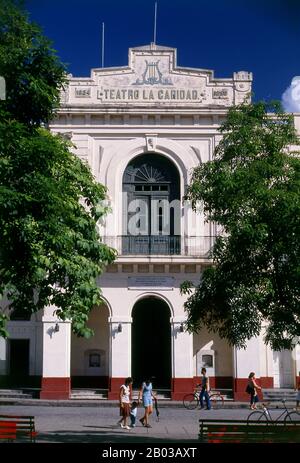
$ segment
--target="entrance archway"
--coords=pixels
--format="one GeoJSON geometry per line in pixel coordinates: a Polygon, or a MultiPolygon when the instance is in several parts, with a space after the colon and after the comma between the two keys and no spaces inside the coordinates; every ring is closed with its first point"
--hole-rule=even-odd
{"type": "Polygon", "coordinates": [[[137,302],[134,307],[132,313],[133,322],[132,325],[132,375],[135,387],[139,387],[142,381],[147,378],[153,378],[154,388],[171,389],[171,339],[170,310],[165,301],[155,297],[147,297],[137,302]]]}
{"type": "Polygon", "coordinates": [[[108,306],[104,304],[96,307],[90,312],[87,326],[94,330],[94,336],[88,339],[84,338],[80,338],[73,334],[71,340],[71,388],[99,388],[108,389],[109,367],[109,327],[108,323],[109,311],[108,306]]]}

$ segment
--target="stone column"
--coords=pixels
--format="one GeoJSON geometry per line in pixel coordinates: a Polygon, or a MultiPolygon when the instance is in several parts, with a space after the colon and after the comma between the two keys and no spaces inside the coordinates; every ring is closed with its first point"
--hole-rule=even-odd
{"type": "Polygon", "coordinates": [[[118,399],[120,387],[123,383],[125,378],[131,376],[131,335],[132,317],[110,317],[108,321],[110,329],[110,355],[109,386],[108,399],[118,399]]]}
{"type": "Polygon", "coordinates": [[[71,339],[71,322],[68,321],[64,322],[60,321],[54,316],[46,313],[42,319],[43,325],[43,363],[42,388],[40,396],[41,399],[69,399],[71,386],[70,381],[70,361],[71,339]]]}
{"type": "Polygon", "coordinates": [[[293,352],[295,356],[296,377],[296,388],[299,387],[300,387],[300,345],[298,344],[297,344],[293,352]]]}
{"type": "Polygon", "coordinates": [[[193,335],[184,330],[183,324],[185,320],[183,317],[173,317],[171,320],[172,353],[172,400],[182,400],[183,396],[193,390],[193,335]]]}
{"type": "MultiPolygon", "coordinates": [[[[248,377],[250,372],[255,372],[256,376],[257,382],[260,386],[260,363],[259,352],[260,354],[259,338],[253,338],[248,341],[246,349],[241,349],[233,348],[234,381],[234,400],[243,401],[249,401],[249,395],[245,391],[247,385],[248,377]]],[[[262,397],[259,392],[260,399],[262,397]]]]}

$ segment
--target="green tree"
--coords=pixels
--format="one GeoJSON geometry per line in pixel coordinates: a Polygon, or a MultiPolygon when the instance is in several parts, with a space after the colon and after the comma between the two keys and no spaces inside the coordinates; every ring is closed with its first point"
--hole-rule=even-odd
{"type": "MultiPolygon", "coordinates": [[[[114,260],[116,252],[102,243],[97,224],[107,213],[105,187],[95,181],[88,166],[72,153],[70,143],[61,136],[54,135],[44,128],[54,115],[59,103],[60,90],[65,82],[65,69],[36,25],[30,23],[26,13],[11,1],[0,0],[0,74],[6,78],[7,101],[0,101],[0,296],[8,298],[11,309],[35,312],[50,304],[56,305],[57,315],[62,319],[71,319],[74,333],[83,336],[89,336],[93,333],[86,326],[90,310],[101,301],[101,293],[96,281],[106,265],[114,260]]],[[[6,316],[0,312],[0,336],[8,336],[5,328],[6,316]]]]}
{"type": "Polygon", "coordinates": [[[188,317],[187,326],[190,331],[197,331],[203,326],[218,333],[230,343],[245,348],[247,340],[263,331],[265,340],[275,349],[291,348],[300,335],[300,198],[300,153],[291,151],[288,146],[299,145],[291,115],[283,113],[279,103],[259,103],[231,108],[221,130],[223,137],[215,152],[213,160],[194,169],[191,183],[186,196],[196,209],[199,200],[203,203],[207,219],[219,223],[223,231],[221,236],[217,237],[212,253],[213,265],[204,271],[199,285],[193,292],[188,282],[182,285],[182,292],[190,295],[185,305],[188,317]]]}
{"type": "Polygon", "coordinates": [[[31,126],[38,126],[51,120],[59,103],[60,90],[66,79],[65,67],[59,60],[51,46],[51,42],[43,35],[39,26],[29,21],[28,16],[19,5],[24,2],[18,0],[0,0],[0,75],[5,77],[7,94],[6,102],[1,105],[2,110],[6,109],[12,118],[31,126]]]}

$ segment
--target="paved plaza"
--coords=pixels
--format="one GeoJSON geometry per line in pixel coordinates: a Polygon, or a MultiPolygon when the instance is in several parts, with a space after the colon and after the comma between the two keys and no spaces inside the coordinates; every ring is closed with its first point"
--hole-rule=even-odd
{"type": "MultiPolygon", "coordinates": [[[[134,442],[149,443],[153,442],[162,443],[175,442],[179,443],[190,442],[197,442],[199,417],[215,419],[246,419],[249,413],[248,408],[236,408],[206,411],[194,410],[190,411],[178,406],[164,406],[160,408],[160,418],[158,423],[154,412],[151,418],[152,428],[144,428],[139,422],[135,428],[128,430],[121,429],[116,423],[119,419],[118,406],[104,406],[98,403],[93,406],[74,406],[70,407],[60,406],[35,406],[25,405],[11,406],[1,405],[0,414],[23,415],[31,415],[35,417],[36,429],[38,433],[37,442],[50,443],[117,443],[134,442]]],[[[279,415],[279,410],[272,410],[272,415],[275,419],[279,415]]],[[[138,418],[142,417],[143,409],[139,407],[138,418]]]]}

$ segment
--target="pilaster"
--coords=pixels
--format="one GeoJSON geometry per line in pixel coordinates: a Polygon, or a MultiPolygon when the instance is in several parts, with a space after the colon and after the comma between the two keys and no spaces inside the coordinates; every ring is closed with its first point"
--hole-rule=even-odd
{"type": "Polygon", "coordinates": [[[55,316],[48,315],[43,316],[43,365],[42,388],[40,396],[41,399],[69,399],[71,386],[70,375],[70,360],[71,338],[71,322],[58,320],[55,316]]]}

